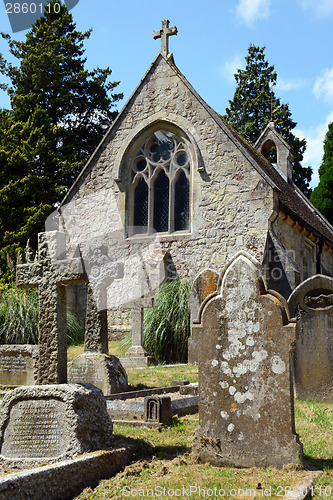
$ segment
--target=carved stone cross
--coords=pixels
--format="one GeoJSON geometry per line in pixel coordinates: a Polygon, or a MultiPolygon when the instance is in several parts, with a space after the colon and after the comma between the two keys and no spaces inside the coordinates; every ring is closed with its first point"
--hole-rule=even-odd
{"type": "Polygon", "coordinates": [[[166,56],[168,55],[169,51],[169,47],[168,38],[173,35],[177,35],[178,31],[176,26],[169,28],[169,25],[170,21],[168,20],[163,20],[162,23],[162,29],[157,31],[153,31],[153,37],[155,40],[161,38],[161,53],[166,56]]]}
{"type": "Polygon", "coordinates": [[[84,259],[85,266],[89,279],[89,283],[87,297],[87,309],[85,331],[85,343],[84,352],[90,352],[108,354],[107,308],[107,287],[111,284],[113,280],[123,276],[123,264],[112,261],[108,255],[108,250],[106,245],[96,245],[90,247],[87,255],[84,259]]]}
{"type": "Polygon", "coordinates": [[[17,266],[17,276],[16,280],[17,286],[24,288],[31,288],[38,287],[39,291],[39,347],[38,384],[59,384],[67,382],[67,346],[66,323],[66,298],[65,285],[84,283],[88,280],[81,258],[66,259],[66,234],[56,231],[38,233],[38,259],[33,263],[22,264],[17,266]]]}

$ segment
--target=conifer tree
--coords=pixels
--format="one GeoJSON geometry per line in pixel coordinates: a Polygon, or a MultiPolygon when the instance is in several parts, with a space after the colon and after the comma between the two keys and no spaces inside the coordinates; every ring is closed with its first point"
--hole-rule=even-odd
{"type": "Polygon", "coordinates": [[[318,185],[312,192],[310,200],[327,219],[333,225],[333,123],[331,123],[328,128],[324,143],[324,152],[322,164],[319,169],[319,176],[320,180],[318,185]]]}
{"type": "Polygon", "coordinates": [[[270,66],[265,56],[265,47],[250,45],[246,59],[246,66],[244,70],[238,69],[235,78],[237,85],[233,99],[229,101],[229,107],[224,118],[246,139],[253,145],[272,118],[277,130],[292,148],[294,152],[293,179],[297,186],[308,196],[311,192],[309,187],[312,171],[311,167],[302,167],[301,164],[306,146],[306,139],[299,139],[291,132],[298,124],[292,120],[288,104],[282,104],[279,98],[274,93],[273,88],[276,84],[277,76],[274,66],[270,66]]]}
{"type": "Polygon", "coordinates": [[[83,33],[77,30],[71,14],[62,3],[59,11],[51,7],[56,1],[52,0],[44,12],[44,16],[37,20],[22,42],[12,40],[9,35],[1,34],[8,42],[11,54],[17,58],[18,66],[11,64],[2,65],[2,70],[10,79],[9,93],[12,111],[2,113],[3,125],[0,130],[0,247],[3,261],[6,252],[12,253],[19,247],[25,247],[28,238],[33,247],[38,233],[43,230],[45,220],[64,195],[89,157],[96,147],[117,113],[114,108],[121,95],[113,92],[119,82],[110,82],[111,68],[90,70],[85,69],[84,43],[90,36],[91,30],[83,33]]]}

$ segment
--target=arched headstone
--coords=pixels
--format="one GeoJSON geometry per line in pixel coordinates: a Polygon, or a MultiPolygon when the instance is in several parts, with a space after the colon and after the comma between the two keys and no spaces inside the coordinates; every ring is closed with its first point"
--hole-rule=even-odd
{"type": "MultiPolygon", "coordinates": [[[[210,295],[216,291],[219,278],[219,274],[215,271],[211,269],[204,269],[195,279],[192,286],[191,292],[188,299],[191,312],[191,324],[198,318],[199,310],[201,305],[207,298],[210,295]]],[[[197,342],[195,336],[191,335],[188,341],[188,364],[198,364],[197,342]]]]}
{"type": "Polygon", "coordinates": [[[199,360],[199,425],[193,443],[193,453],[202,461],[207,461],[217,465],[230,465],[243,467],[262,466],[281,466],[291,463],[301,463],[302,447],[294,428],[293,396],[290,375],[290,356],[295,338],[295,325],[288,322],[288,309],[285,299],[277,293],[266,291],[260,277],[261,268],[247,253],[239,252],[226,267],[221,278],[221,288],[203,304],[199,312],[199,320],[192,328],[197,331],[199,360]]]}
{"type": "Polygon", "coordinates": [[[297,320],[297,340],[294,355],[294,374],[296,394],[298,398],[319,400],[331,403],[333,402],[333,278],[322,275],[316,275],[307,279],[296,288],[288,299],[291,313],[297,320]]]}

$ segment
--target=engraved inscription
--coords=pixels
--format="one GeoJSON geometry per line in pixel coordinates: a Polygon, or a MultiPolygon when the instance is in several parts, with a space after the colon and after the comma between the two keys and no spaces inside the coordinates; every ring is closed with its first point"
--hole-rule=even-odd
{"type": "Polygon", "coordinates": [[[27,373],[27,365],[25,357],[22,355],[4,355],[0,356],[0,372],[8,372],[8,371],[12,372],[27,373]]]}
{"type": "Polygon", "coordinates": [[[41,400],[26,400],[18,402],[11,408],[9,421],[4,433],[4,438],[1,453],[4,456],[10,458],[23,458],[56,457],[64,453],[66,444],[66,438],[64,417],[65,409],[64,403],[60,401],[51,399],[41,400]]]}
{"type": "Polygon", "coordinates": [[[92,384],[98,386],[97,384],[103,384],[104,380],[103,374],[103,370],[92,363],[88,363],[83,365],[78,365],[71,368],[71,372],[69,376],[69,383],[81,383],[83,382],[92,384]]]}

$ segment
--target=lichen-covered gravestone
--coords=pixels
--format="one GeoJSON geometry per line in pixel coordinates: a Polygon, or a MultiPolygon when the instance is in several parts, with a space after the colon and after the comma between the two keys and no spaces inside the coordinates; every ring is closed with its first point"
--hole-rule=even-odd
{"type": "Polygon", "coordinates": [[[0,418],[0,464],[6,466],[30,466],[46,461],[50,463],[61,460],[71,458],[86,452],[102,449],[112,445],[112,423],[106,411],[106,404],[101,391],[90,385],[76,385],[63,384],[59,385],[21,387],[13,390],[6,394],[3,400],[0,418]]]}
{"type": "MultiPolygon", "coordinates": [[[[211,269],[205,269],[194,280],[190,294],[188,298],[191,314],[191,325],[198,317],[198,315],[201,304],[206,300],[208,296],[215,292],[217,288],[219,278],[219,274],[215,271],[211,269]]],[[[197,364],[198,360],[197,345],[197,339],[193,336],[196,332],[195,330],[188,340],[188,364],[197,364]]]]}
{"type": "Polygon", "coordinates": [[[292,315],[296,317],[297,339],[294,355],[294,372],[296,396],[303,399],[311,399],[333,403],[333,278],[322,275],[316,275],[306,280],[298,286],[290,296],[288,301],[292,315]]]}
{"type": "Polygon", "coordinates": [[[281,466],[291,463],[301,463],[302,447],[294,430],[293,396],[291,388],[289,359],[295,337],[295,324],[287,324],[288,312],[286,302],[281,296],[266,292],[260,276],[260,266],[247,254],[239,253],[228,265],[222,274],[221,288],[203,306],[199,313],[199,322],[192,327],[197,330],[199,361],[199,425],[193,443],[193,453],[200,460],[219,465],[230,465],[243,467],[262,466],[281,466]]]}

